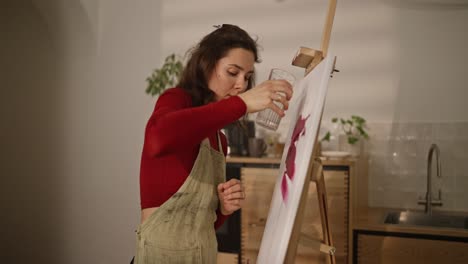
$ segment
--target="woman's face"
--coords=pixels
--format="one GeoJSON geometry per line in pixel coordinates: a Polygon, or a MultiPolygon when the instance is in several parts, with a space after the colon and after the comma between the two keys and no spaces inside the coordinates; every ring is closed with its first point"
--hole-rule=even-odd
{"type": "Polygon", "coordinates": [[[254,71],[254,62],[255,64],[254,54],[250,51],[240,48],[234,48],[229,51],[226,56],[220,59],[217,63],[208,82],[209,89],[215,93],[215,100],[218,101],[241,93],[246,90],[249,81],[254,71]]]}

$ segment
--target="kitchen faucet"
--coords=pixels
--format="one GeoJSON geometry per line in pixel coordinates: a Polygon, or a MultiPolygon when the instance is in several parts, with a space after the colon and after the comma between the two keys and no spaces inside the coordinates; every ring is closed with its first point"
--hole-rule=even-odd
{"type": "Polygon", "coordinates": [[[437,177],[441,179],[441,168],[440,155],[440,151],[439,147],[435,144],[431,144],[428,154],[427,169],[427,186],[426,199],[419,199],[418,204],[424,204],[425,206],[425,213],[431,215],[432,213],[432,206],[435,205],[441,206],[442,205],[441,196],[441,190],[439,189],[438,195],[438,199],[432,199],[432,183],[431,179],[432,171],[432,161],[434,152],[434,150],[436,155],[437,177]]]}

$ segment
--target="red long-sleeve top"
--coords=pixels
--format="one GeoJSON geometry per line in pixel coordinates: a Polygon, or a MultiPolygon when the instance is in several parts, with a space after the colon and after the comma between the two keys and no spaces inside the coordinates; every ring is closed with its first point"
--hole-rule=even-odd
{"type": "MultiPolygon", "coordinates": [[[[214,149],[218,150],[217,132],[224,127],[242,117],[246,112],[246,104],[237,96],[232,97],[197,107],[192,107],[192,100],[190,95],[184,90],[180,88],[172,88],[167,90],[158,98],[153,112],[146,126],[144,143],[141,160],[140,175],[140,188],[141,208],[159,207],[173,195],[182,186],[192,169],[202,140],[208,137],[211,145],[214,149]]],[[[218,207],[215,228],[220,227],[228,217],[221,214],[218,207]]],[[[220,132],[223,151],[226,156],[227,150],[227,141],[225,135],[220,132]]]]}

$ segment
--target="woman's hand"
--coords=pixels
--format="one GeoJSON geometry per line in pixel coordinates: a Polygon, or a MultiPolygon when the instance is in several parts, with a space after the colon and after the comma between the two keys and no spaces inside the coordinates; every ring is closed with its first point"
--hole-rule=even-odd
{"type": "Polygon", "coordinates": [[[270,108],[281,116],[284,116],[284,111],[275,104],[274,101],[280,102],[284,106],[284,110],[287,110],[289,105],[288,101],[291,99],[293,91],[290,83],[284,80],[267,80],[260,84],[245,92],[238,95],[244,102],[247,107],[247,113],[252,113],[260,111],[267,108],[270,108]]]}
{"type": "Polygon", "coordinates": [[[243,202],[245,198],[245,194],[244,189],[241,183],[238,179],[232,179],[224,183],[219,184],[217,188],[218,196],[220,203],[220,210],[223,215],[230,215],[234,212],[242,207],[243,202]]]}

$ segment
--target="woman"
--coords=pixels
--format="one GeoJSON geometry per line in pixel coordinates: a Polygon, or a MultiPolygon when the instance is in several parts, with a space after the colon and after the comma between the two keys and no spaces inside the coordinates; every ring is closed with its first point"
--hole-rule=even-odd
{"type": "Polygon", "coordinates": [[[221,225],[229,215],[241,208],[245,195],[241,182],[235,179],[225,182],[225,157],[227,150],[226,138],[219,130],[247,114],[270,108],[284,117],[283,111],[272,102],[281,102],[287,110],[289,100],[292,95],[292,88],[288,82],[281,80],[267,81],[253,88],[254,64],[259,61],[256,43],[244,30],[232,25],[222,25],[202,39],[192,51],[177,88],[168,89],[158,99],[154,111],[147,124],[141,162],[140,183],[142,212],[140,225],[137,231],[137,253],[134,263],[216,263],[217,245],[215,229],[221,225]],[[281,96],[277,92],[281,92],[287,96],[281,96]]]}

